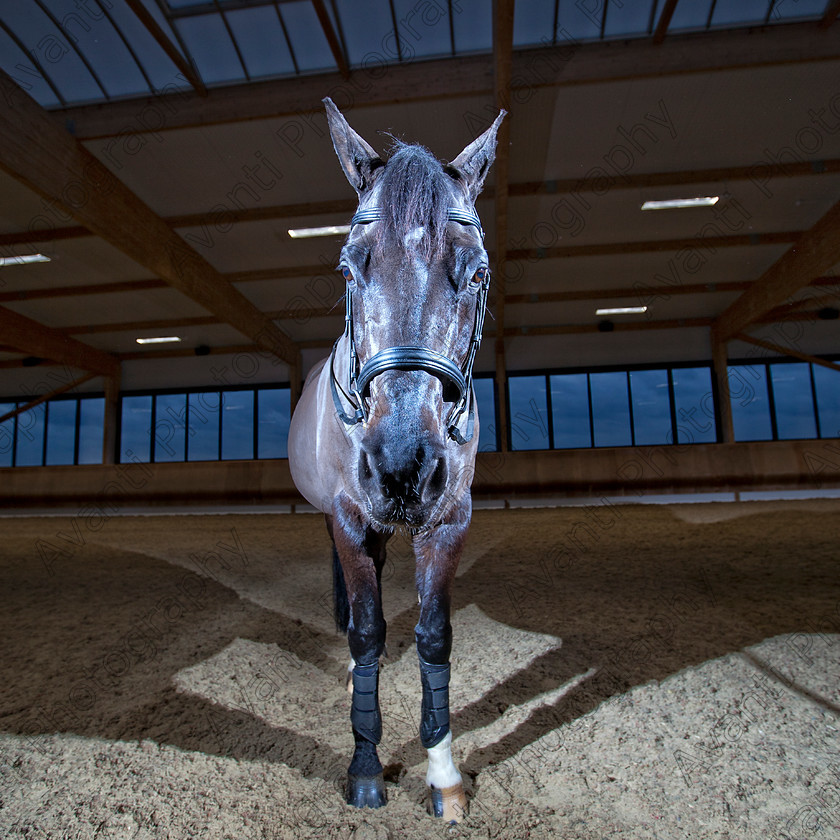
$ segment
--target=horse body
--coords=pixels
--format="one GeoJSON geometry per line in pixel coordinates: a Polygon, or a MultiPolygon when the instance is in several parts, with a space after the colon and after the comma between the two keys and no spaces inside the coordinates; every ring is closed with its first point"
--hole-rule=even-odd
{"type": "Polygon", "coordinates": [[[379,659],[384,648],[386,626],[382,611],[380,583],[388,537],[397,526],[409,529],[414,545],[420,614],[415,630],[422,688],[420,737],[429,754],[428,778],[435,814],[457,822],[466,806],[460,775],[451,758],[448,693],[451,649],[450,590],[471,517],[470,487],[478,439],[478,422],[471,382],[472,365],[480,338],[489,279],[480,223],[472,207],[494,155],[496,132],[503,115],[446,168],[421,147],[401,145],[386,163],[349,125],[330,100],[325,100],[332,139],[345,174],[359,196],[359,206],[341,256],[340,268],[347,282],[345,330],[328,358],[311,370],[292,419],[289,440],[290,465],[295,484],[307,500],[324,513],[336,556],[336,620],[347,636],[352,660],[352,724],[356,746],[348,775],[347,801],[358,806],[378,807],[385,803],[385,789],[376,748],[381,736],[378,690],[379,659]]]}

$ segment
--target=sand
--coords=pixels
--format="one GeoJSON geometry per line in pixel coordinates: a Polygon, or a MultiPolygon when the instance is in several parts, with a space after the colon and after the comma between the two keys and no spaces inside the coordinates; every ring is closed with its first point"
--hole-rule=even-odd
{"type": "Polygon", "coordinates": [[[506,838],[840,838],[840,501],[813,501],[651,506],[598,504],[554,509],[477,511],[454,590],[453,751],[468,788],[471,815],[459,826],[446,826],[427,814],[424,752],[417,737],[421,691],[412,634],[417,615],[411,551],[404,538],[393,538],[384,589],[389,645],[380,680],[389,804],[378,811],[350,809],[340,794],[352,748],[345,678],[348,654],[331,621],[329,542],[319,515],[102,516],[90,508],[69,516],[0,519],[0,579],[5,597],[0,623],[0,836],[32,838],[350,838],[410,840],[423,837],[506,838]]]}

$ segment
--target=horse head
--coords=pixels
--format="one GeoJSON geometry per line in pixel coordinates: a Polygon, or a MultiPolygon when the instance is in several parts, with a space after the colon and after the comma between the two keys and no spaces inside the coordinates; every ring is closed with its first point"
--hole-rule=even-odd
{"type": "Polygon", "coordinates": [[[346,282],[346,318],[347,382],[336,382],[333,391],[337,411],[347,426],[359,423],[364,429],[358,449],[357,488],[362,508],[380,528],[404,524],[416,531],[435,526],[450,505],[468,490],[477,442],[474,399],[471,383],[472,367],[481,333],[489,283],[488,258],[474,204],[495,154],[497,129],[504,114],[449,164],[443,164],[422,147],[398,142],[386,162],[350,126],[331,100],[325,99],[331,138],[345,174],[358,195],[359,204],[338,265],[346,282]]]}

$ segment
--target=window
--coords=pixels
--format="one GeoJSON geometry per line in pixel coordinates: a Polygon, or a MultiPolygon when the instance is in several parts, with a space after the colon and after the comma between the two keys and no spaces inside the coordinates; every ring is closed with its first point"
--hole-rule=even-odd
{"type": "Polygon", "coordinates": [[[826,368],[822,366],[812,365],[817,402],[817,406],[820,437],[825,438],[840,437],[840,372],[826,368]]]}
{"type": "Polygon", "coordinates": [[[634,445],[651,445],[666,444],[673,441],[673,436],[668,374],[667,370],[640,370],[629,373],[632,408],[634,445]]]}
{"type": "Polygon", "coordinates": [[[78,457],[78,464],[89,464],[102,463],[105,402],[104,398],[86,398],[79,400],[78,457]]]}
{"type": "Polygon", "coordinates": [[[136,461],[145,462],[151,461],[152,395],[122,397],[122,403],[120,437],[120,461],[125,462],[136,461]]]}
{"type": "Polygon", "coordinates": [[[46,417],[46,403],[41,404],[18,415],[17,420],[15,466],[39,466],[43,464],[46,417]]]}
{"type": "Polygon", "coordinates": [[[625,371],[589,374],[590,384],[594,446],[599,447],[626,446],[632,445],[632,437],[627,375],[625,371]]]}
{"type": "Polygon", "coordinates": [[[290,407],[290,393],[288,388],[266,388],[258,390],[258,458],[287,458],[287,440],[291,414],[290,407]]]}
{"type": "MultiPolygon", "coordinates": [[[[678,444],[705,443],[717,441],[712,384],[712,376],[710,367],[690,367],[672,369],[675,418],[678,444]]],[[[671,437],[668,442],[674,442],[671,437]]]]}
{"type": "Polygon", "coordinates": [[[767,373],[765,365],[734,365],[728,367],[728,377],[735,441],[773,440],[773,432],[767,383],[767,373]]]}
{"type": "Polygon", "coordinates": [[[475,392],[477,413],[479,418],[479,451],[498,451],[497,417],[494,379],[490,377],[482,377],[473,379],[473,387],[475,392]]]}
{"type": "Polygon", "coordinates": [[[777,438],[782,439],[802,439],[815,438],[817,434],[816,417],[811,376],[811,366],[806,363],[770,364],[770,373],[777,430],[777,438]]]}
{"type": "Polygon", "coordinates": [[[154,461],[159,462],[181,461],[185,460],[186,445],[187,403],[186,393],[178,394],[158,394],[155,399],[154,420],[154,461]]]}
{"type": "Polygon", "coordinates": [[[254,391],[250,390],[225,392],[222,407],[222,451],[221,458],[226,459],[254,459],[254,391]]]}
{"type": "Polygon", "coordinates": [[[508,387],[511,449],[518,450],[548,449],[549,445],[548,415],[546,389],[546,376],[521,376],[511,377],[508,381],[508,387]]]}
{"type": "Polygon", "coordinates": [[[50,465],[66,465],[75,463],[75,455],[78,400],[53,400],[47,404],[46,447],[45,464],[50,465]]]}
{"type": "MultiPolygon", "coordinates": [[[[9,467],[13,465],[15,432],[15,418],[12,417],[0,424],[0,467],[9,467]]],[[[7,403],[0,403],[0,417],[15,410],[16,406],[12,401],[7,403]]]]}
{"type": "Polygon", "coordinates": [[[562,374],[550,376],[550,395],[552,410],[552,422],[554,437],[553,444],[555,448],[587,448],[592,446],[592,432],[590,420],[590,406],[588,376],[584,373],[562,374]]]}
{"type": "Polygon", "coordinates": [[[220,411],[223,400],[223,394],[217,391],[188,394],[188,427],[187,460],[191,461],[202,460],[218,460],[220,456],[220,411]]]}

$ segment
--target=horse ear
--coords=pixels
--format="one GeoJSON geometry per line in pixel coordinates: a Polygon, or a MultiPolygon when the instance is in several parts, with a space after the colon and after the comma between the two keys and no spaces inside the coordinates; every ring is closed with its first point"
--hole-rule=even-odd
{"type": "Polygon", "coordinates": [[[456,180],[462,181],[468,193],[470,199],[473,203],[482,190],[486,175],[495,158],[497,132],[500,125],[507,112],[503,109],[490,127],[484,133],[465,148],[449,165],[450,173],[455,176],[456,180]]]}
{"type": "Polygon", "coordinates": [[[358,134],[350,126],[331,98],[327,97],[323,100],[326,110],[330,133],[336,153],[347,178],[356,191],[360,195],[372,186],[375,172],[385,165],[374,149],[358,134]]]}

